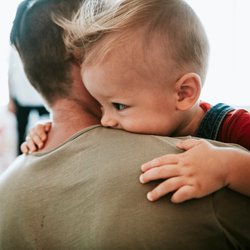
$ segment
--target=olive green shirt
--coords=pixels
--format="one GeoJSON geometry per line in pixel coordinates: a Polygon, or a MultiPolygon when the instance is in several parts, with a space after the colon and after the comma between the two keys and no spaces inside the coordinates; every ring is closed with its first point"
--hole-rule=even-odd
{"type": "Polygon", "coordinates": [[[178,153],[175,144],[178,139],[146,135],[138,135],[118,130],[108,129],[97,126],[92,126],[78,133],[57,148],[48,152],[19,157],[0,178],[0,249],[26,250],[33,249],[57,250],[96,249],[131,249],[138,250],[143,249],[200,250],[250,249],[250,199],[227,189],[223,189],[207,197],[178,204],[171,203],[169,194],[156,202],[149,202],[146,198],[146,193],[155,186],[157,182],[142,185],[139,181],[140,169],[141,164],[155,157],[168,153],[178,153]]]}

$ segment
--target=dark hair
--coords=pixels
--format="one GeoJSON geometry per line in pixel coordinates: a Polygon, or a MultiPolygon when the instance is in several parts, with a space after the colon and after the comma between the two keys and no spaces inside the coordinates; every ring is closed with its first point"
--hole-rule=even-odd
{"type": "Polygon", "coordinates": [[[51,104],[60,98],[69,96],[72,81],[70,71],[73,60],[72,55],[66,51],[62,36],[63,32],[62,28],[53,22],[52,15],[54,14],[69,18],[79,6],[81,0],[25,0],[19,4],[13,24],[10,36],[10,43],[15,46],[19,53],[24,65],[24,69],[27,76],[34,88],[51,104]]]}

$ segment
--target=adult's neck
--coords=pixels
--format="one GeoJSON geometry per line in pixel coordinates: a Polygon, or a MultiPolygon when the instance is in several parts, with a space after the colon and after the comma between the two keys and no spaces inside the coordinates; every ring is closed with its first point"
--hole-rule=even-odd
{"type": "Polygon", "coordinates": [[[68,139],[76,133],[90,126],[100,124],[100,120],[94,113],[89,110],[84,108],[81,104],[73,100],[64,99],[56,102],[51,110],[52,125],[51,129],[48,134],[48,138],[43,149],[40,151],[47,151],[52,149],[58,146],[68,139]]]}

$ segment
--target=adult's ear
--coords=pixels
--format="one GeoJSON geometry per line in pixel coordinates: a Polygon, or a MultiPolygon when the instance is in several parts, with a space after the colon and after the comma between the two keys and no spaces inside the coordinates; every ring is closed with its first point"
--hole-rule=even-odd
{"type": "Polygon", "coordinates": [[[177,93],[178,97],[176,106],[178,110],[184,111],[189,109],[193,107],[194,105],[198,100],[200,96],[201,90],[201,79],[199,75],[195,73],[187,73],[181,77],[176,83],[177,93]]]}

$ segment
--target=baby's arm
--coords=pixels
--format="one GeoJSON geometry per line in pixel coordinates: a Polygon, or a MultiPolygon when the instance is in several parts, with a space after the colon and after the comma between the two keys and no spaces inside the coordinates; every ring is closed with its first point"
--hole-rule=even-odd
{"type": "Polygon", "coordinates": [[[22,153],[27,154],[30,152],[34,152],[38,150],[43,148],[47,139],[47,134],[50,130],[52,122],[51,124],[50,120],[49,122],[37,124],[30,130],[28,136],[27,134],[26,140],[23,144],[22,142],[21,149],[22,153]]]}
{"type": "Polygon", "coordinates": [[[154,201],[170,192],[174,192],[172,199],[173,202],[177,203],[194,198],[200,198],[227,186],[232,189],[246,195],[250,196],[250,153],[241,149],[225,147],[217,147],[204,140],[189,139],[179,143],[177,146],[187,151],[179,154],[170,154],[155,159],[142,165],[142,171],[144,172],[140,177],[141,183],[146,183],[154,180],[163,179],[167,179],[160,183],[157,187],[147,194],[147,198],[151,201],[154,201]]]}

